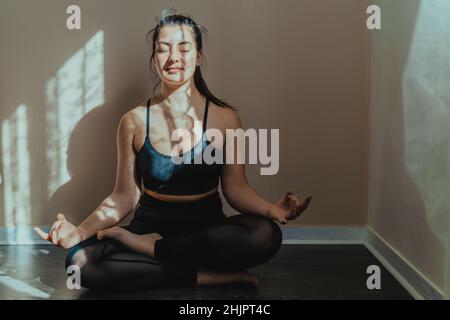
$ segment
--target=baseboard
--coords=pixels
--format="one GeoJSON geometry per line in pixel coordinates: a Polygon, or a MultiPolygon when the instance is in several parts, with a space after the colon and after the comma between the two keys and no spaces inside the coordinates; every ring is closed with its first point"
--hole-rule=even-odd
{"type": "MultiPolygon", "coordinates": [[[[364,245],[380,262],[401,284],[415,299],[438,300],[444,299],[444,294],[419,272],[400,254],[387,243],[373,230],[369,227],[364,226],[358,227],[346,227],[334,226],[326,227],[304,226],[281,226],[283,237],[283,244],[357,244],[364,245]]],[[[50,244],[49,242],[41,239],[37,236],[31,227],[0,227],[0,245],[19,245],[50,244]]],[[[44,230],[48,230],[48,227],[43,227],[44,230]]]]}
{"type": "Polygon", "coordinates": [[[283,238],[283,244],[363,244],[366,237],[366,227],[338,227],[334,226],[326,227],[304,226],[282,226],[283,238]]]}
{"type": "MultiPolygon", "coordinates": [[[[283,237],[283,244],[364,244],[364,240],[366,237],[366,227],[322,227],[308,226],[304,227],[290,226],[281,226],[283,237]]],[[[42,239],[37,236],[32,227],[26,226],[17,227],[0,227],[0,245],[22,245],[45,244],[51,244],[51,243],[42,239]]],[[[50,228],[46,226],[41,228],[47,232],[50,228]]]]}
{"type": "Polygon", "coordinates": [[[417,270],[398,252],[394,249],[379,235],[369,227],[283,227],[283,244],[361,244],[365,246],[411,295],[418,300],[441,300],[445,299],[443,292],[437,288],[424,276],[417,270]]]}
{"type": "Polygon", "coordinates": [[[444,300],[445,298],[444,293],[436,287],[423,275],[413,266],[398,252],[390,245],[378,234],[374,230],[369,227],[367,227],[365,246],[402,285],[416,300],[444,300]]]}

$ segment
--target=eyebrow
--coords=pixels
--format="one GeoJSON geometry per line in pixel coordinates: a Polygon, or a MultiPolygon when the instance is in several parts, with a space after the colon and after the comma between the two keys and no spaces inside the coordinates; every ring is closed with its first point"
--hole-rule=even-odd
{"type": "MultiPolygon", "coordinates": [[[[182,45],[187,44],[192,45],[192,43],[188,41],[183,41],[179,43],[178,44],[178,45],[182,45]]],[[[170,43],[162,41],[159,41],[156,43],[161,44],[170,45],[170,43]]]]}

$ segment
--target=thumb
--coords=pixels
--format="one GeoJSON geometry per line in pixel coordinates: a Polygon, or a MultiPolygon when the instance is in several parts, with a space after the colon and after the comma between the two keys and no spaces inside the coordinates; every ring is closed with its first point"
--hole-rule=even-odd
{"type": "Polygon", "coordinates": [[[285,218],[277,218],[277,221],[282,224],[286,224],[287,223],[287,219],[285,218]]]}

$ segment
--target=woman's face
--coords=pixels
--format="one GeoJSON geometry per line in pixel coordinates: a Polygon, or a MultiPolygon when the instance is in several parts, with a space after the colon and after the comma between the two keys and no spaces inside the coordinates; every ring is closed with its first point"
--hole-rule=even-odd
{"type": "Polygon", "coordinates": [[[197,63],[200,63],[200,56],[196,49],[196,47],[192,27],[185,25],[169,25],[161,28],[158,37],[155,49],[155,63],[157,72],[162,81],[171,85],[178,85],[182,84],[193,77],[197,63]]]}

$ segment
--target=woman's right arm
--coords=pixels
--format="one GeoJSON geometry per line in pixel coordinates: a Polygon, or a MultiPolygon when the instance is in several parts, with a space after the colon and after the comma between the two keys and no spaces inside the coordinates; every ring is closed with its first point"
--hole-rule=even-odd
{"type": "Polygon", "coordinates": [[[136,155],[133,146],[133,141],[136,123],[129,111],[120,119],[117,135],[117,153],[118,157],[115,188],[114,186],[113,192],[75,229],[81,234],[81,240],[84,240],[94,235],[99,231],[115,225],[128,215],[135,207],[140,198],[140,179],[136,173],[135,166],[136,155]]]}
{"type": "Polygon", "coordinates": [[[94,235],[99,231],[114,226],[124,218],[135,208],[140,196],[140,179],[136,172],[135,164],[136,156],[133,146],[133,141],[136,123],[129,111],[121,117],[119,124],[117,134],[117,151],[118,157],[116,177],[116,182],[112,193],[107,197],[101,203],[82,223],[75,227],[61,217],[53,224],[52,229],[47,236],[47,240],[51,240],[54,244],[59,244],[65,248],[69,248],[86,239],[94,235]]]}

